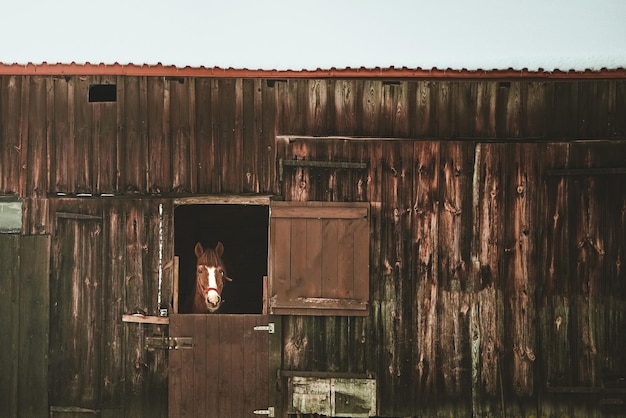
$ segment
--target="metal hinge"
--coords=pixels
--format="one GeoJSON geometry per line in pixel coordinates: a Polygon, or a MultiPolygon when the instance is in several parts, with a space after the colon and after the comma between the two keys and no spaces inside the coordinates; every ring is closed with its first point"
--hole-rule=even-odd
{"type": "Polygon", "coordinates": [[[254,329],[256,331],[268,331],[268,333],[273,334],[275,333],[275,324],[272,322],[271,322],[267,324],[269,325],[263,326],[255,326],[254,329]]]}
{"type": "Polygon", "coordinates": [[[193,337],[145,337],[145,348],[150,349],[165,349],[169,350],[178,349],[189,349],[193,348],[193,337]]]}
{"type": "Polygon", "coordinates": [[[270,417],[275,417],[275,412],[274,407],[268,407],[268,409],[260,410],[255,410],[252,412],[256,415],[264,415],[270,417]]]}

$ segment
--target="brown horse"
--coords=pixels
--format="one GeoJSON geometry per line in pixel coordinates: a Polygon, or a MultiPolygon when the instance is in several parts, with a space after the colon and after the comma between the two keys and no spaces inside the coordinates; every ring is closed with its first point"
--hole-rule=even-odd
{"type": "Polygon", "coordinates": [[[214,249],[210,248],[203,248],[202,244],[198,242],[195,246],[194,251],[197,258],[196,267],[196,284],[194,294],[192,309],[192,313],[214,313],[220,308],[222,301],[221,296],[224,284],[224,280],[233,281],[226,274],[223,262],[221,258],[225,247],[219,241],[214,249]]]}

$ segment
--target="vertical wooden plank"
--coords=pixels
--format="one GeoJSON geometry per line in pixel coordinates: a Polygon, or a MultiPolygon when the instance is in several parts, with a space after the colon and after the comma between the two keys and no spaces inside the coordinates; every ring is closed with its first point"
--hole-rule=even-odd
{"type": "Polygon", "coordinates": [[[452,86],[450,81],[438,81],[437,83],[435,103],[437,128],[436,133],[439,138],[443,139],[452,137],[453,127],[454,122],[452,118],[452,86]]]}
{"type": "Polygon", "coordinates": [[[355,221],[352,237],[352,248],[353,252],[350,256],[351,262],[351,266],[353,274],[352,278],[353,284],[353,298],[360,300],[365,300],[369,299],[370,279],[370,254],[369,247],[364,251],[359,251],[354,243],[370,242],[370,228],[371,216],[368,212],[368,219],[355,221]]]}
{"type": "MultiPolygon", "coordinates": [[[[194,401],[195,401],[194,382],[195,363],[196,359],[194,354],[194,350],[184,349],[180,350],[181,374],[180,413],[179,417],[194,417],[198,413],[202,411],[196,411],[194,401]]],[[[196,317],[200,324],[206,319],[202,316],[190,315],[177,315],[179,318],[178,336],[187,337],[192,337],[195,345],[196,339],[203,339],[203,334],[197,335],[195,333],[196,329],[201,331],[201,327],[196,328],[196,317]]]]}
{"type": "Polygon", "coordinates": [[[434,85],[431,81],[425,80],[420,80],[412,82],[415,86],[414,94],[409,97],[410,102],[414,104],[414,110],[410,111],[411,121],[414,125],[412,127],[413,136],[419,138],[434,137],[436,133],[435,114],[435,104],[433,98],[434,85]]]}
{"type": "Polygon", "coordinates": [[[147,80],[147,142],[149,155],[148,164],[149,169],[148,176],[147,191],[151,193],[166,193],[171,191],[171,181],[172,177],[171,168],[171,146],[169,134],[169,107],[167,102],[169,99],[169,90],[166,89],[166,82],[163,77],[149,77],[147,80]]]}
{"type": "Polygon", "coordinates": [[[508,99],[506,105],[506,136],[510,138],[519,138],[522,134],[522,115],[523,101],[522,97],[526,84],[517,81],[515,82],[510,82],[510,86],[508,89],[508,99]]]}
{"type": "Polygon", "coordinates": [[[334,127],[334,131],[338,135],[353,135],[357,127],[356,112],[356,97],[357,81],[353,80],[333,80],[334,94],[334,109],[335,113],[334,117],[335,121],[334,127]]]}
{"type": "Polygon", "coordinates": [[[192,168],[190,163],[191,153],[191,135],[189,123],[189,119],[190,105],[189,91],[187,87],[188,80],[181,78],[182,79],[171,80],[169,84],[170,88],[170,132],[172,143],[173,183],[173,190],[177,192],[191,192],[191,182],[190,175],[192,168]]]}
{"type": "Polygon", "coordinates": [[[214,405],[210,405],[216,401],[213,399],[218,392],[209,393],[208,386],[208,382],[215,379],[214,373],[215,365],[214,358],[208,355],[214,352],[209,353],[208,344],[217,345],[215,341],[207,332],[209,329],[207,325],[209,319],[209,315],[191,315],[188,320],[193,328],[193,359],[185,356],[187,361],[192,360],[192,365],[185,365],[192,372],[192,386],[186,389],[193,394],[192,402],[193,404],[193,416],[201,415],[203,411],[214,411],[214,405]]]}
{"type": "MultiPolygon", "coordinates": [[[[144,280],[149,280],[144,275],[144,248],[146,248],[146,227],[145,220],[147,215],[145,203],[128,201],[125,205],[124,211],[125,221],[126,245],[124,293],[124,313],[130,314],[132,313],[147,314],[148,310],[144,280]]],[[[146,357],[145,347],[146,327],[142,324],[127,323],[125,329],[125,377],[126,413],[131,416],[141,413],[145,408],[145,385],[148,361],[146,357]]]]}
{"type": "Polygon", "coordinates": [[[174,260],[175,256],[174,251],[174,205],[172,200],[162,200],[162,208],[163,212],[161,217],[163,238],[162,269],[162,284],[161,291],[162,291],[160,308],[167,308],[169,313],[174,312],[174,281],[178,276],[174,274],[174,260]]]}
{"type": "Polygon", "coordinates": [[[77,193],[93,193],[93,182],[94,160],[91,136],[92,131],[91,126],[91,111],[88,105],[89,78],[75,78],[73,85],[73,94],[69,117],[73,120],[73,124],[74,148],[75,152],[73,161],[74,167],[74,189],[70,191],[77,193]]]}
{"type": "MultiPolygon", "coordinates": [[[[315,222],[316,225],[321,228],[321,231],[317,231],[317,236],[319,240],[315,246],[322,250],[319,256],[320,284],[319,288],[321,297],[337,298],[342,296],[338,293],[341,288],[340,280],[346,279],[339,276],[340,270],[340,264],[346,262],[342,256],[346,256],[341,251],[339,239],[342,236],[339,230],[340,226],[340,221],[333,219],[326,219],[319,221],[308,220],[309,224],[315,222]]],[[[316,288],[311,288],[312,293],[316,291],[316,288]]]]}
{"type": "Polygon", "coordinates": [[[478,81],[476,87],[476,110],[475,125],[474,129],[477,136],[485,138],[494,138],[496,135],[496,114],[497,92],[498,86],[497,82],[491,81],[478,81]]]}
{"type": "Polygon", "coordinates": [[[197,175],[198,165],[196,123],[196,97],[195,93],[196,85],[196,78],[191,77],[187,78],[188,84],[186,90],[186,94],[188,98],[189,105],[189,110],[187,114],[187,124],[189,127],[189,138],[190,146],[189,144],[190,154],[189,158],[190,174],[189,187],[192,193],[198,193],[197,175]]]}
{"type": "Polygon", "coordinates": [[[243,344],[246,330],[244,328],[246,315],[228,315],[231,322],[229,327],[232,334],[232,367],[231,371],[232,381],[232,390],[224,393],[230,393],[231,407],[231,416],[236,417],[242,417],[250,415],[250,411],[245,410],[245,401],[242,390],[245,381],[249,378],[247,375],[250,365],[244,363],[244,352],[245,348],[243,344]]]}
{"type": "Polygon", "coordinates": [[[456,82],[453,86],[453,104],[455,125],[453,135],[455,137],[475,137],[476,133],[474,130],[477,111],[476,106],[476,98],[477,90],[475,82],[456,82]]]}
{"type": "MultiPolygon", "coordinates": [[[[91,130],[93,145],[93,153],[95,165],[94,176],[94,189],[95,193],[113,193],[117,192],[117,149],[118,145],[117,140],[117,102],[88,103],[88,105],[91,109],[91,117],[92,121],[91,130]]],[[[103,84],[116,85],[116,77],[95,77],[94,82],[98,84],[103,84]]]]}
{"type": "Polygon", "coordinates": [[[442,381],[447,397],[451,394],[454,399],[451,408],[469,409],[471,390],[465,390],[470,380],[471,360],[469,346],[469,323],[467,313],[469,304],[464,291],[471,289],[471,284],[468,280],[470,267],[471,227],[467,219],[472,219],[471,200],[471,186],[474,156],[474,147],[472,143],[464,142],[450,142],[441,145],[440,165],[441,164],[439,231],[438,241],[440,278],[439,285],[439,345],[442,358],[441,369],[442,381]]]}
{"type": "MultiPolygon", "coordinates": [[[[286,200],[304,201],[316,200],[316,194],[320,188],[316,181],[316,177],[311,169],[305,167],[298,167],[291,170],[291,175],[289,176],[289,181],[285,181],[288,176],[283,176],[284,182],[283,190],[286,200]]],[[[303,160],[315,159],[317,158],[315,146],[311,146],[308,141],[297,141],[289,145],[290,152],[287,158],[303,160]]]]}
{"type": "MultiPolygon", "coordinates": [[[[576,374],[575,384],[588,387],[598,386],[600,375],[600,357],[605,363],[606,353],[603,349],[602,341],[598,339],[606,323],[599,308],[605,276],[607,237],[610,243],[610,231],[619,225],[615,218],[608,221],[609,208],[617,203],[611,189],[611,179],[603,176],[593,176],[589,175],[575,179],[570,189],[572,201],[577,203],[569,208],[572,224],[570,228],[571,249],[570,266],[571,277],[573,276],[571,292],[575,316],[572,321],[575,328],[574,335],[578,336],[573,344],[572,357],[576,374]]],[[[615,153],[610,145],[586,143],[572,143],[572,165],[578,167],[591,167],[612,166],[618,160],[623,161],[623,156],[615,158],[615,153]]]]}
{"type": "Polygon", "coordinates": [[[311,79],[309,80],[302,80],[301,83],[306,84],[307,92],[306,121],[305,129],[308,135],[323,135],[328,133],[327,128],[326,121],[328,102],[328,82],[323,79],[311,79]]]}
{"type": "Polygon", "coordinates": [[[0,326],[0,339],[5,342],[5,348],[0,351],[0,366],[3,371],[3,377],[0,381],[0,399],[6,414],[10,417],[18,416],[18,364],[17,360],[21,349],[24,351],[25,347],[20,347],[19,331],[22,324],[22,318],[20,314],[20,281],[21,251],[20,236],[13,234],[0,234],[0,277],[0,300],[4,301],[0,306],[0,317],[13,326],[0,326]]]}
{"type": "Polygon", "coordinates": [[[368,80],[357,84],[363,89],[360,91],[361,101],[357,114],[357,121],[361,121],[361,125],[358,130],[358,131],[367,136],[374,136],[379,135],[380,114],[380,110],[382,98],[382,82],[374,80],[368,80]]]}
{"type": "Polygon", "coordinates": [[[1,76],[0,81],[0,149],[4,150],[0,154],[0,191],[7,194],[19,192],[20,160],[20,154],[21,150],[19,114],[18,110],[21,109],[21,97],[20,92],[22,83],[25,78],[18,76],[1,76]]]}
{"type": "Polygon", "coordinates": [[[554,81],[549,84],[549,94],[548,98],[551,111],[551,116],[548,121],[549,127],[547,132],[549,136],[556,139],[569,138],[574,137],[577,130],[578,112],[578,87],[577,82],[572,82],[554,81]]]}
{"type": "MultiPolygon", "coordinates": [[[[380,286],[382,340],[378,349],[384,354],[380,361],[385,372],[380,378],[383,398],[392,399],[395,395],[408,399],[410,387],[409,382],[411,372],[408,368],[408,364],[412,364],[412,356],[407,333],[412,327],[411,303],[405,303],[410,300],[411,262],[408,255],[404,231],[410,231],[410,220],[407,209],[412,203],[413,144],[409,142],[388,141],[383,144],[383,175],[381,187],[382,210],[381,253],[381,281],[380,286]]],[[[394,403],[385,413],[392,415],[407,415],[411,409],[410,405],[394,403]]]]}
{"type": "Polygon", "coordinates": [[[28,162],[29,154],[28,155],[29,145],[28,140],[29,122],[30,118],[29,114],[30,108],[30,76],[25,76],[21,85],[20,97],[19,126],[18,134],[19,140],[18,154],[16,157],[19,163],[18,175],[15,179],[17,190],[19,195],[27,195],[27,171],[23,168],[28,166],[28,162]]]}
{"type": "Polygon", "coordinates": [[[276,171],[276,135],[284,128],[280,121],[280,116],[278,100],[278,88],[274,87],[275,83],[271,83],[268,81],[262,83],[262,94],[260,99],[262,106],[262,145],[261,154],[258,156],[261,169],[259,182],[260,186],[260,193],[269,193],[280,194],[277,172],[276,171]]]}
{"type": "MultiPolygon", "coordinates": [[[[298,294],[292,294],[293,299],[302,296],[307,296],[309,286],[307,274],[307,241],[306,237],[307,229],[307,219],[293,219],[291,222],[291,236],[290,240],[291,244],[291,278],[290,289],[298,294]]],[[[321,285],[319,281],[315,286],[321,285]]]]}
{"type": "Polygon", "coordinates": [[[439,144],[435,142],[417,142],[415,146],[415,167],[413,171],[414,196],[412,212],[412,235],[415,276],[414,292],[416,305],[414,323],[418,332],[415,339],[415,358],[414,381],[419,383],[415,389],[416,394],[427,403],[432,400],[437,390],[438,377],[436,361],[438,346],[436,342],[438,338],[437,330],[439,297],[438,240],[439,193],[438,195],[440,166],[439,160],[440,156],[439,144]]]}
{"type": "Polygon", "coordinates": [[[74,94],[74,83],[72,79],[60,78],[53,79],[53,108],[49,110],[53,112],[52,121],[53,119],[51,139],[53,146],[51,150],[53,157],[51,160],[51,189],[57,192],[68,192],[74,189],[74,177],[73,173],[74,165],[74,120],[73,116],[74,94]]]}
{"type": "Polygon", "coordinates": [[[26,181],[26,191],[26,196],[43,195],[44,191],[48,189],[47,179],[48,175],[47,142],[48,144],[47,131],[47,110],[46,79],[41,77],[31,78],[30,85],[29,110],[28,113],[28,147],[23,150],[27,157],[26,181]]]}
{"type": "Polygon", "coordinates": [[[26,236],[21,239],[20,270],[19,314],[20,318],[19,329],[19,354],[16,361],[19,366],[18,379],[18,407],[19,415],[28,416],[46,416],[48,412],[48,359],[49,329],[49,286],[50,264],[50,236],[26,236]]]}
{"type": "MultiPolygon", "coordinates": [[[[325,257],[325,248],[323,248],[323,221],[315,219],[302,220],[304,225],[303,226],[304,235],[297,238],[292,235],[292,246],[294,239],[304,241],[305,245],[304,264],[304,271],[303,276],[306,280],[306,287],[303,291],[303,295],[310,295],[316,292],[321,292],[325,283],[324,280],[325,278],[323,273],[325,257]]],[[[300,233],[292,227],[292,232],[300,233]]],[[[292,266],[292,273],[294,270],[294,266],[292,266]]]]}
{"type": "MultiPolygon", "coordinates": [[[[568,270],[569,258],[569,240],[568,199],[569,178],[562,176],[548,175],[544,172],[544,179],[538,187],[537,206],[538,235],[537,239],[538,257],[538,268],[541,279],[537,286],[537,307],[541,352],[546,354],[539,358],[542,363],[537,371],[539,381],[545,382],[548,387],[571,386],[571,370],[568,338],[569,320],[567,301],[561,296],[569,293],[570,282],[568,270]]],[[[567,168],[570,152],[570,145],[566,143],[547,145],[543,153],[540,166],[543,170],[567,168]]]]}
{"type": "Polygon", "coordinates": [[[491,286],[499,286],[500,278],[499,263],[503,249],[504,204],[505,144],[495,144],[482,143],[476,145],[474,156],[475,160],[473,173],[472,222],[473,226],[471,256],[472,262],[470,284],[471,288],[478,290],[491,286]]]}
{"type": "Polygon", "coordinates": [[[262,165],[258,158],[262,155],[262,91],[263,81],[258,79],[245,79],[241,81],[242,99],[241,107],[242,115],[242,163],[243,187],[242,191],[245,193],[259,193],[260,187],[260,168],[262,165]]]}
{"type": "Polygon", "coordinates": [[[535,343],[536,335],[534,326],[535,320],[535,268],[532,262],[535,256],[536,215],[535,210],[537,175],[535,162],[537,157],[533,154],[534,144],[512,144],[507,146],[507,160],[506,207],[508,228],[505,233],[506,252],[508,256],[506,263],[506,298],[510,301],[507,305],[510,321],[507,325],[509,332],[507,336],[510,345],[508,349],[512,388],[515,394],[523,399],[531,395],[534,390],[534,379],[535,343]]]}
{"type": "Polygon", "coordinates": [[[261,334],[261,331],[254,331],[254,328],[258,323],[257,315],[244,315],[242,319],[242,326],[241,351],[242,355],[241,360],[242,365],[241,370],[243,374],[242,384],[238,392],[242,400],[241,404],[240,416],[250,416],[255,409],[260,409],[264,407],[260,398],[260,390],[257,389],[257,383],[260,378],[259,374],[257,356],[256,354],[262,347],[257,346],[257,334],[261,334]]]}
{"type": "Polygon", "coordinates": [[[147,158],[146,130],[144,126],[146,122],[146,77],[128,77],[124,79],[124,90],[117,91],[122,95],[124,113],[123,118],[125,131],[121,144],[122,148],[123,170],[120,170],[122,187],[124,192],[136,193],[145,191],[145,174],[148,168],[145,162],[147,158]]]}
{"type": "Polygon", "coordinates": [[[469,270],[469,243],[471,231],[465,219],[471,219],[471,186],[473,166],[473,143],[449,142],[441,145],[441,168],[443,176],[440,183],[441,191],[441,206],[439,235],[440,253],[441,284],[444,288],[454,290],[466,289],[469,270]]]}
{"type": "Polygon", "coordinates": [[[206,389],[205,396],[207,400],[206,407],[208,411],[218,411],[222,400],[221,396],[215,396],[215,394],[220,393],[220,386],[222,369],[222,365],[219,359],[221,348],[220,322],[223,315],[205,315],[207,325],[205,338],[207,342],[207,370],[203,373],[207,376],[206,383],[206,389]]]}
{"type": "MultiPolygon", "coordinates": [[[[230,316],[224,315],[220,317],[219,328],[219,333],[220,347],[217,359],[220,365],[218,379],[219,385],[218,393],[228,394],[233,393],[240,388],[233,386],[233,345],[234,331],[232,328],[232,321],[230,316]]],[[[220,417],[229,418],[233,418],[231,407],[231,403],[228,397],[224,396],[219,401],[216,415],[220,417]]]]}
{"type": "Polygon", "coordinates": [[[488,403],[499,393],[498,373],[501,366],[497,350],[502,346],[503,318],[499,315],[498,302],[498,292],[503,285],[501,281],[501,258],[504,251],[504,241],[505,207],[504,202],[505,144],[476,144],[474,156],[472,220],[473,225],[471,251],[471,275],[467,286],[477,292],[470,312],[472,369],[472,405],[475,413],[480,414],[494,407],[488,403]]]}
{"type": "MultiPolygon", "coordinates": [[[[170,350],[168,357],[168,417],[173,418],[179,418],[182,414],[182,402],[183,398],[182,394],[185,387],[183,384],[183,356],[184,350],[170,350]]],[[[169,337],[174,337],[183,336],[182,329],[183,321],[186,315],[171,314],[169,317],[170,321],[169,328],[169,337]]]]}
{"type": "Polygon", "coordinates": [[[270,218],[270,249],[271,253],[268,261],[269,267],[269,286],[270,308],[272,307],[276,299],[282,299],[286,297],[284,290],[290,287],[290,281],[291,271],[290,273],[291,258],[290,254],[291,248],[291,222],[287,219],[270,218]]]}
{"type": "Polygon", "coordinates": [[[242,148],[241,115],[242,96],[241,79],[221,79],[219,82],[219,121],[218,123],[219,129],[215,131],[219,145],[218,149],[221,151],[220,177],[221,181],[220,191],[228,193],[237,193],[241,191],[242,185],[242,168],[241,164],[242,158],[241,152],[242,148]]]}
{"type": "Polygon", "coordinates": [[[523,136],[527,138],[545,138],[547,131],[547,121],[551,114],[547,110],[547,96],[546,83],[542,81],[529,81],[525,83],[523,110],[524,116],[522,131],[523,129],[523,136]]]}
{"type": "MultiPolygon", "coordinates": [[[[261,359],[258,368],[262,376],[263,369],[267,370],[267,375],[263,374],[263,378],[259,382],[260,387],[266,387],[268,392],[269,406],[275,406],[276,417],[285,415],[287,399],[281,392],[282,385],[285,383],[285,379],[279,377],[279,370],[283,369],[283,362],[282,353],[287,351],[283,349],[283,341],[288,341],[283,339],[284,331],[284,325],[283,316],[265,316],[269,322],[275,323],[275,333],[268,336],[267,353],[268,362],[264,363],[261,359]],[[263,381],[267,382],[266,386],[261,386],[263,381]],[[263,366],[267,364],[267,369],[263,366]]],[[[264,396],[265,390],[261,395],[264,396]]],[[[258,335],[257,338],[263,338],[258,335]]]]}
{"type": "Polygon", "coordinates": [[[213,79],[207,78],[202,78],[195,81],[196,127],[195,126],[196,135],[196,145],[197,157],[196,182],[199,193],[208,193],[216,191],[219,180],[216,172],[217,168],[216,165],[219,158],[216,151],[216,140],[213,134],[214,114],[213,107],[213,103],[216,99],[213,96],[213,79]]]}
{"type": "Polygon", "coordinates": [[[148,314],[148,302],[145,294],[146,290],[144,272],[150,270],[144,267],[144,249],[147,248],[147,238],[146,233],[148,225],[146,225],[146,202],[141,201],[135,202],[127,201],[125,205],[125,217],[124,224],[126,227],[126,245],[125,270],[126,274],[125,283],[125,292],[124,309],[125,313],[141,313],[148,314]]]}
{"type": "Polygon", "coordinates": [[[124,294],[125,272],[123,263],[117,261],[123,259],[125,255],[125,220],[123,208],[118,201],[108,201],[103,204],[104,221],[103,226],[103,258],[102,271],[103,283],[102,294],[107,308],[103,310],[102,385],[102,409],[120,410],[118,412],[123,413],[124,397],[124,347],[122,343],[124,339],[124,326],[120,319],[124,311],[124,294]]]}
{"type": "Polygon", "coordinates": [[[335,254],[336,272],[335,274],[336,280],[334,292],[335,297],[351,299],[355,297],[354,291],[355,285],[355,251],[354,232],[359,220],[345,220],[339,219],[334,221],[336,234],[336,249],[335,254]]]}

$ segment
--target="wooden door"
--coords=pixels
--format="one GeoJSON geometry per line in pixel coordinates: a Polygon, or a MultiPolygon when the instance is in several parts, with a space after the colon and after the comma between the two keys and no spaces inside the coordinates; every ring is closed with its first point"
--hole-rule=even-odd
{"type": "Polygon", "coordinates": [[[0,234],[0,317],[4,323],[0,327],[0,339],[4,344],[0,354],[0,416],[7,417],[30,416],[48,416],[48,378],[49,308],[50,236],[46,235],[32,236],[23,236],[15,234],[0,234]]]}
{"type": "Polygon", "coordinates": [[[180,341],[184,338],[191,338],[191,349],[179,343],[177,348],[170,350],[169,363],[169,417],[212,417],[229,418],[255,417],[254,411],[267,409],[269,405],[269,335],[267,330],[254,330],[268,324],[268,315],[232,315],[172,314],[170,318],[170,341],[180,341]]]}

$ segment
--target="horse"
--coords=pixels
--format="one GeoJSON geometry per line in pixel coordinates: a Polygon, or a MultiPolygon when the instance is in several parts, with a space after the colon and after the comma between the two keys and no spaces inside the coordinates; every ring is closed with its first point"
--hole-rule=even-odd
{"type": "Polygon", "coordinates": [[[196,281],[192,309],[192,313],[214,313],[220,308],[222,301],[221,296],[224,284],[224,280],[231,281],[233,280],[227,276],[223,262],[221,257],[225,248],[222,243],[218,242],[215,248],[204,248],[200,242],[195,244],[194,252],[197,258],[196,265],[196,281]]]}

